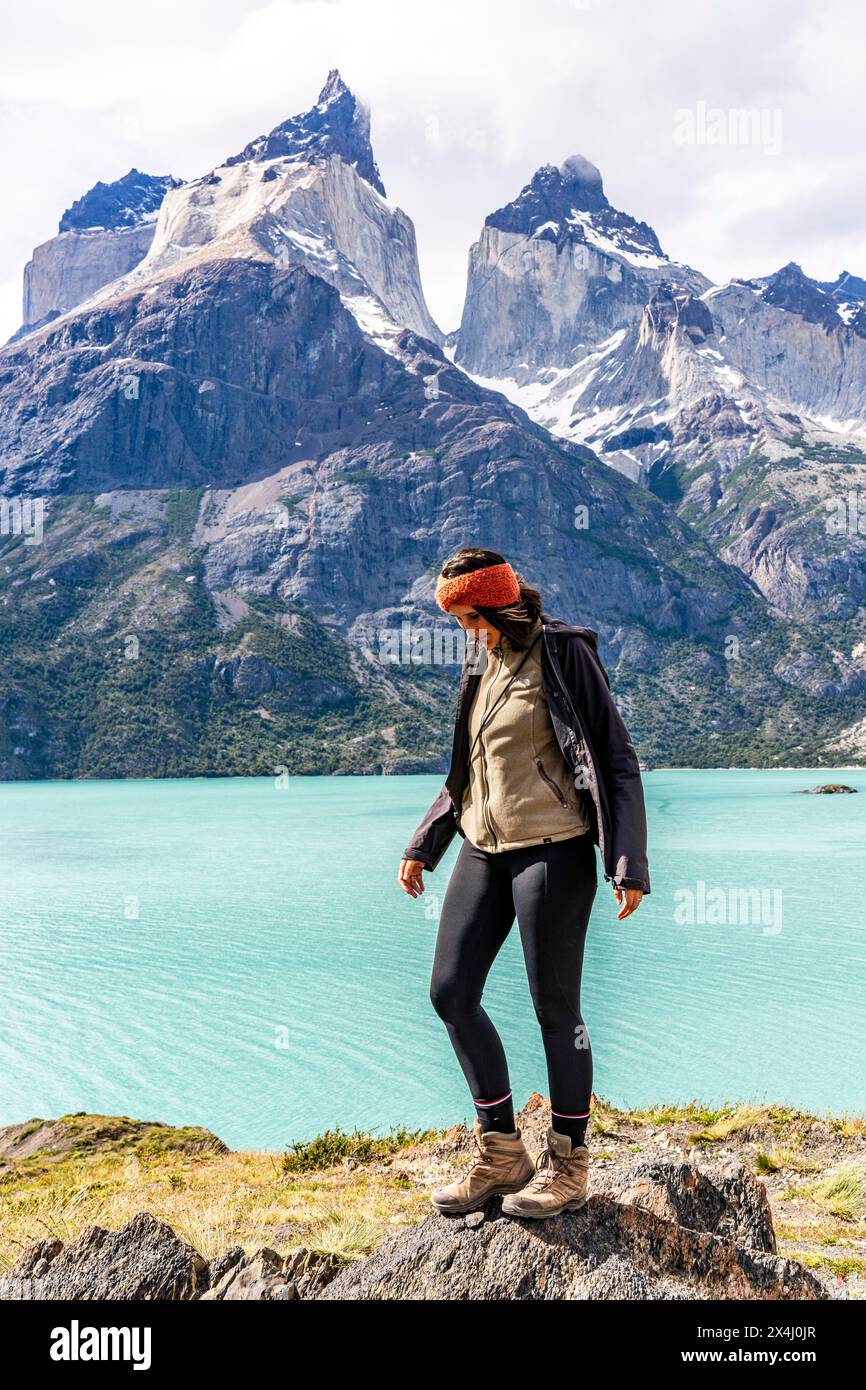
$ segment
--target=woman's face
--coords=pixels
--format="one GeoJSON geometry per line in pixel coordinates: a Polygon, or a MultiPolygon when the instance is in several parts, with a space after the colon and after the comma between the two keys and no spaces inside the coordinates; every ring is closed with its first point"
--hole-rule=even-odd
{"type": "Polygon", "coordinates": [[[482,618],[473,607],[463,604],[453,604],[449,610],[450,615],[460,624],[471,638],[486,640],[487,649],[492,649],[498,642],[501,634],[499,630],[482,618]],[[486,638],[482,638],[482,633],[486,634],[486,638]]]}

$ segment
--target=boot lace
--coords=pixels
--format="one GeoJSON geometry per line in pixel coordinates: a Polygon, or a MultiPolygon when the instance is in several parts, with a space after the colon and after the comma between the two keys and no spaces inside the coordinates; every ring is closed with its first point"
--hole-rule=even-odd
{"type": "Polygon", "coordinates": [[[476,1150],[476,1155],[472,1160],[466,1172],[467,1178],[478,1170],[482,1169],[490,1164],[490,1155],[486,1153],[483,1146],[478,1139],[477,1135],[473,1134],[473,1140],[476,1150]]]}
{"type": "Polygon", "coordinates": [[[568,1167],[568,1159],[555,1154],[548,1148],[541,1152],[535,1160],[536,1173],[527,1185],[527,1189],[535,1191],[543,1190],[550,1185],[558,1174],[568,1167]]]}

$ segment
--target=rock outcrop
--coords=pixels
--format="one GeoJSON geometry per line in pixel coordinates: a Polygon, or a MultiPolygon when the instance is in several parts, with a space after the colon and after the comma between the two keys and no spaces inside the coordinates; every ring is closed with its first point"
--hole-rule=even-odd
{"type": "Polygon", "coordinates": [[[343,1266],[334,1256],[316,1253],[301,1247],[282,1256],[266,1247],[253,1254],[247,1255],[241,1247],[235,1247],[210,1265],[210,1289],[201,1296],[203,1301],[230,1301],[253,1300],[276,1301],[314,1297],[333,1279],[343,1266]]]}
{"type": "Polygon", "coordinates": [[[373,1255],[340,1273],[318,1297],[325,1300],[437,1299],[441,1300],[716,1299],[826,1300],[829,1296],[819,1281],[798,1262],[777,1257],[768,1205],[758,1183],[743,1169],[718,1178],[687,1165],[639,1165],[617,1197],[595,1191],[581,1210],[541,1222],[502,1217],[500,1198],[492,1199],[483,1210],[456,1219],[437,1215],[386,1240],[373,1255]]]}
{"type": "MultiPolygon", "coordinates": [[[[430,1207],[430,1192],[455,1176],[477,1153],[470,1127],[417,1131],[396,1145],[364,1135],[351,1155],[313,1145],[302,1165],[275,1166],[273,1153],[234,1154],[209,1130],[155,1124],[118,1116],[79,1114],[8,1127],[0,1133],[6,1187],[17,1194],[5,1231],[0,1299],[74,1298],[240,1301],[470,1299],[856,1300],[864,1290],[864,1273],[852,1247],[851,1206],[835,1207],[827,1196],[862,1170],[865,1139],[853,1116],[815,1115],[781,1106],[727,1105],[711,1115],[699,1107],[661,1105],[633,1112],[609,1107],[593,1095],[589,1201],[581,1211],[537,1223],[504,1217],[499,1197],[465,1217],[445,1217],[430,1207]],[[53,1217],[56,1190],[79,1190],[91,1209],[115,1214],[117,1230],[87,1223],[83,1208],[69,1211],[69,1239],[42,1238],[53,1217]],[[175,1214],[199,1232],[208,1260],[178,1233],[175,1214]],[[161,1210],[125,1219],[131,1202],[154,1197],[161,1210]],[[221,1243],[226,1228],[237,1232],[229,1249],[221,1243]],[[358,1255],[359,1234],[370,1254],[358,1255]]],[[[550,1102],[534,1091],[516,1117],[531,1155],[545,1146],[550,1102]]]]}
{"type": "Polygon", "coordinates": [[[241,1247],[234,1247],[209,1263],[165,1223],[142,1211],[113,1233],[95,1225],[67,1244],[56,1238],[34,1242],[0,1281],[0,1300],[87,1300],[228,1301],[251,1300],[276,1301],[315,1297],[344,1265],[338,1258],[299,1247],[282,1255],[266,1247],[247,1255],[241,1247]]]}
{"type": "Polygon", "coordinates": [[[593,1191],[584,1209],[539,1223],[503,1217],[499,1197],[466,1217],[452,1218],[436,1214],[387,1238],[371,1255],[346,1267],[336,1258],[299,1247],[282,1256],[267,1246],[249,1255],[236,1246],[209,1264],[164,1223],[142,1212],[113,1234],[93,1226],[66,1247],[58,1240],[41,1241],[30,1247],[0,1285],[0,1298],[263,1300],[425,1300],[720,1299],[823,1300],[830,1297],[819,1280],[796,1261],[778,1258],[766,1190],[739,1164],[717,1173],[683,1163],[638,1163],[617,1192],[593,1191]]]}
{"type": "Polygon", "coordinates": [[[614,1191],[619,1202],[639,1207],[689,1230],[706,1232],[721,1237],[752,1251],[776,1254],[776,1243],[769,1200],[765,1186],[742,1164],[732,1163],[706,1173],[691,1163],[656,1162],[640,1162],[614,1191]]]}
{"type": "Polygon", "coordinates": [[[814,788],[804,789],[797,789],[802,794],[855,794],[858,789],[844,784],[833,783],[831,784],[825,784],[814,788]]]}
{"type": "Polygon", "coordinates": [[[6,1278],[0,1279],[0,1298],[40,1300],[76,1299],[147,1300],[187,1300],[198,1298],[208,1287],[208,1263],[186,1242],[177,1237],[170,1227],[143,1211],[112,1233],[93,1225],[67,1246],[57,1239],[41,1240],[27,1250],[6,1278]]]}

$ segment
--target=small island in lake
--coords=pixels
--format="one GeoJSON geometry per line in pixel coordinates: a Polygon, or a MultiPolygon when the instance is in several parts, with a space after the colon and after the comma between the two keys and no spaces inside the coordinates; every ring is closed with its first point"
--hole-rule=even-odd
{"type": "Polygon", "coordinates": [[[836,784],[832,783],[809,789],[797,789],[797,794],[840,794],[855,793],[857,789],[844,784],[836,784]]]}

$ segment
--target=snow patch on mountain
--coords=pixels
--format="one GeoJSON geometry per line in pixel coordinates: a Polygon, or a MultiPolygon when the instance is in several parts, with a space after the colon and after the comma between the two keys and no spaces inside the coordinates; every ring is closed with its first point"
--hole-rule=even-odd
{"type": "Polygon", "coordinates": [[[669,265],[668,257],[642,248],[646,243],[630,229],[607,228],[603,219],[594,214],[575,209],[566,220],[566,225],[580,231],[582,239],[607,255],[625,260],[628,264],[640,268],[657,269],[669,265]]]}

